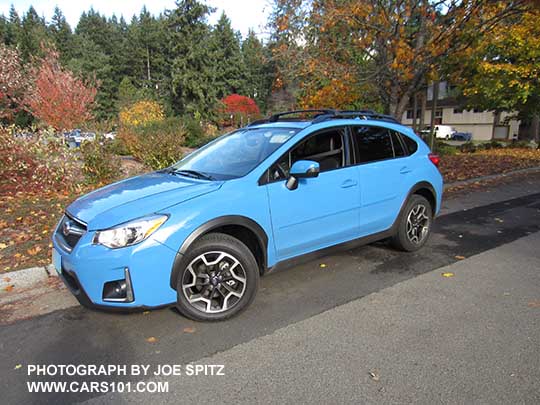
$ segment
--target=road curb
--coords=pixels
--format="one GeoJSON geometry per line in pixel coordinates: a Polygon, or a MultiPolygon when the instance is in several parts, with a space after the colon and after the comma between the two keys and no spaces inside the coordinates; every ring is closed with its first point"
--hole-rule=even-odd
{"type": "Polygon", "coordinates": [[[503,178],[517,174],[526,174],[540,172],[540,166],[536,166],[538,167],[534,167],[528,168],[515,170],[504,173],[497,174],[478,177],[475,178],[448,183],[444,185],[444,190],[450,189],[450,188],[462,186],[472,184],[481,181],[503,178]]]}
{"type": "MultiPolygon", "coordinates": [[[[15,293],[14,289],[26,288],[39,283],[45,281],[50,277],[58,277],[57,272],[52,265],[29,268],[0,274],[0,297],[15,293]]],[[[506,173],[484,176],[445,184],[444,189],[472,184],[481,181],[489,180],[508,177],[517,174],[524,174],[540,172],[540,166],[511,171],[506,173]]]]}

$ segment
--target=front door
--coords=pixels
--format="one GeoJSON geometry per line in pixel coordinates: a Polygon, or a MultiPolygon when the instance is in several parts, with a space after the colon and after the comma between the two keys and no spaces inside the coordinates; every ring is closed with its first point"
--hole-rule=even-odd
{"type": "Polygon", "coordinates": [[[283,156],[270,170],[270,183],[266,185],[268,192],[277,258],[283,260],[355,238],[358,232],[360,195],[356,168],[348,165],[348,150],[344,128],[335,128],[312,135],[283,156]],[[289,168],[298,160],[310,160],[319,162],[320,172],[318,177],[299,180],[298,188],[290,190],[285,186],[289,168]]]}

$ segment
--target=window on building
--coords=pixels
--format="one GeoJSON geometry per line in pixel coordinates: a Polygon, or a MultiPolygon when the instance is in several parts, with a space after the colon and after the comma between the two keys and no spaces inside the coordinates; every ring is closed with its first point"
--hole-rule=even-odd
{"type": "Polygon", "coordinates": [[[464,109],[462,108],[454,108],[453,111],[454,114],[459,114],[463,113],[464,109]]]}
{"type": "Polygon", "coordinates": [[[443,114],[443,112],[442,108],[437,108],[435,111],[435,118],[442,118],[443,114]]]}
{"type": "MultiPolygon", "coordinates": [[[[407,116],[406,114],[407,119],[414,119],[413,112],[414,114],[414,110],[413,109],[409,109],[408,111],[407,109],[407,116]]],[[[418,109],[417,112],[417,116],[416,114],[417,119],[419,119],[421,115],[421,109],[418,109]]]]}

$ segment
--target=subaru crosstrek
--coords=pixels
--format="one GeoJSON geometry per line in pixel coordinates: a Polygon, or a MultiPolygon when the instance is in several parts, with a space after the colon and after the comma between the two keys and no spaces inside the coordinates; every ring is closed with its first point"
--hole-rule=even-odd
{"type": "Polygon", "coordinates": [[[367,111],[310,110],[277,114],[220,137],[185,157],[171,167],[114,183],[83,196],[68,206],[53,236],[53,263],[67,286],[83,305],[91,307],[125,309],[157,307],[176,304],[181,313],[192,319],[210,321],[231,317],[247,307],[255,297],[260,277],[278,264],[329,247],[352,241],[366,243],[389,238],[395,247],[405,251],[415,251],[426,243],[435,216],[440,209],[443,184],[437,165],[438,158],[416,134],[390,117],[367,111]]]}

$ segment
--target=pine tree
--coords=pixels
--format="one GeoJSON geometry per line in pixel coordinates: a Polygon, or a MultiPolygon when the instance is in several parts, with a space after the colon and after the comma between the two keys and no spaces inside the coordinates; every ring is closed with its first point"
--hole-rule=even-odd
{"type": "Polygon", "coordinates": [[[72,58],[73,49],[73,34],[71,28],[67,22],[65,17],[57,5],[49,27],[55,45],[60,54],[60,61],[65,64],[69,60],[72,58]]]}
{"type": "Polygon", "coordinates": [[[17,44],[19,47],[23,61],[26,62],[30,61],[32,57],[42,56],[41,48],[41,44],[48,42],[49,38],[47,27],[43,18],[40,17],[31,5],[27,12],[23,17],[19,37],[17,44]]]}
{"type": "Polygon", "coordinates": [[[246,94],[246,73],[240,48],[240,34],[235,32],[232,28],[230,20],[223,11],[214,29],[212,30],[211,41],[213,65],[216,94],[219,99],[233,93],[246,94]]]}
{"type": "Polygon", "coordinates": [[[21,25],[21,21],[19,16],[16,10],[12,4],[10,8],[9,15],[7,19],[7,26],[5,36],[5,41],[4,39],[6,45],[14,46],[18,44],[20,39],[21,25]]]}
{"type": "Polygon", "coordinates": [[[199,114],[207,117],[212,115],[216,102],[216,93],[214,85],[214,72],[212,64],[212,53],[208,43],[210,36],[209,28],[207,24],[207,15],[212,11],[209,7],[195,0],[177,0],[175,9],[169,12],[168,19],[169,44],[172,58],[171,77],[171,102],[173,110],[180,114],[199,114]]]}
{"type": "Polygon", "coordinates": [[[267,50],[263,45],[254,32],[250,30],[246,38],[242,44],[242,55],[246,73],[246,94],[257,102],[262,111],[266,110],[268,98],[270,94],[272,82],[271,77],[271,68],[269,64],[269,56],[267,50]]]}

